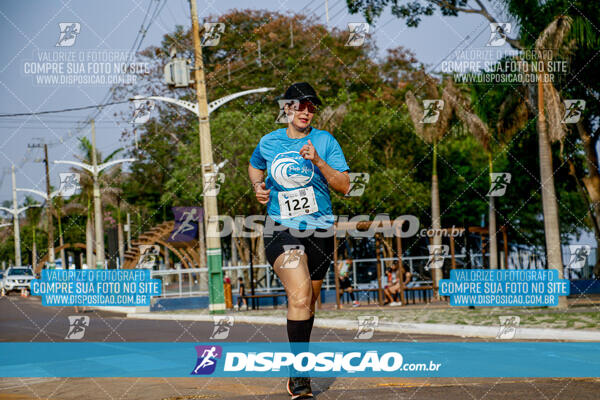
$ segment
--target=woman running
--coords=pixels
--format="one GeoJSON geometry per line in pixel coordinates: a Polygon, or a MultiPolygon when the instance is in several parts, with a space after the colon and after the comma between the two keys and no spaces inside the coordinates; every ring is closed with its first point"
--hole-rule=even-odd
{"type": "MultiPolygon", "coordinates": [[[[313,88],[306,82],[292,84],[284,94],[284,99],[289,100],[284,109],[289,121],[288,126],[269,133],[262,137],[250,160],[249,174],[258,202],[267,205],[267,217],[264,234],[266,256],[285,288],[288,300],[287,331],[290,342],[308,344],[314,320],[315,303],[319,295],[322,282],[333,258],[332,211],[329,187],[344,195],[348,192],[350,185],[348,173],[349,169],[340,146],[331,133],[311,127],[311,122],[321,102],[313,88]],[[264,171],[268,173],[265,181],[264,171]]],[[[289,377],[286,388],[293,399],[313,398],[309,377],[289,377]]]]}

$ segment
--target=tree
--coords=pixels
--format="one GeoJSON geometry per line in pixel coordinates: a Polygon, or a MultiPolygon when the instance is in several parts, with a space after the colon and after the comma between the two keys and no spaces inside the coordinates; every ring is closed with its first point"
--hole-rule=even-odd
{"type": "MultiPolygon", "coordinates": [[[[562,141],[567,132],[562,120],[564,112],[558,92],[550,82],[545,67],[543,70],[537,72],[538,82],[537,86],[538,112],[537,125],[538,129],[540,160],[540,171],[544,217],[544,223],[546,235],[546,248],[549,268],[557,270],[561,280],[563,276],[563,267],[557,201],[553,175],[551,142],[556,141],[562,141]],[[548,120],[546,120],[546,111],[548,115],[548,120]]],[[[564,39],[570,28],[571,21],[570,17],[558,17],[545,29],[536,41],[535,48],[541,56],[542,65],[548,65],[556,56],[558,52],[564,49],[564,39]]],[[[562,296],[559,299],[559,307],[563,308],[567,307],[566,297],[562,296]]]]}
{"type": "MultiPolygon", "coordinates": [[[[38,233],[43,212],[47,212],[47,208],[31,207],[25,211],[26,215],[23,233],[22,242],[25,248],[31,250],[31,257],[28,261],[34,269],[38,262],[38,255],[37,253],[38,243],[42,238],[38,236],[38,233]]],[[[25,206],[39,203],[27,195],[23,204],[25,206]]],[[[39,247],[43,249],[48,247],[39,247]]],[[[40,242],[39,244],[43,246],[40,242]]]]}
{"type": "MultiPolygon", "coordinates": [[[[431,221],[434,232],[440,232],[441,228],[441,222],[439,194],[439,187],[437,165],[437,144],[447,132],[451,115],[453,110],[446,104],[441,104],[441,109],[434,110],[431,112],[437,112],[438,116],[436,122],[428,123],[423,119],[427,116],[425,112],[431,110],[438,105],[431,106],[437,103],[429,103],[432,108],[426,111],[411,90],[406,93],[406,104],[417,135],[427,143],[431,144],[433,164],[431,179],[431,221]]],[[[426,74],[425,79],[424,91],[427,99],[436,101],[440,99],[437,84],[434,79],[426,74]]],[[[439,283],[443,276],[441,268],[434,268],[432,274],[436,296],[439,296],[437,290],[439,283]]],[[[430,257],[433,257],[433,252],[442,245],[441,235],[434,235],[433,240],[433,245],[430,251],[430,257]]],[[[446,101],[446,96],[443,96],[443,100],[446,101]]]]}
{"type": "MultiPolygon", "coordinates": [[[[560,96],[556,102],[545,105],[546,109],[553,106],[557,112],[563,98],[580,99],[588,98],[600,90],[600,83],[597,78],[597,72],[600,67],[600,60],[595,56],[600,45],[600,36],[596,27],[600,22],[600,10],[594,2],[579,0],[551,0],[542,2],[534,0],[506,0],[493,4],[498,5],[497,13],[506,12],[507,16],[516,19],[519,25],[519,38],[507,38],[507,42],[515,49],[533,49],[540,36],[558,17],[569,17],[573,21],[568,23],[572,28],[565,32],[567,42],[578,44],[570,49],[568,59],[572,73],[564,79],[557,79],[555,84],[560,96]]],[[[600,175],[597,150],[600,139],[600,132],[597,121],[600,116],[600,103],[589,100],[581,119],[575,126],[577,137],[566,136],[568,141],[577,141],[568,147],[576,151],[582,150],[585,156],[578,162],[575,153],[568,155],[565,159],[584,199],[589,205],[589,224],[594,231],[600,249],[600,175]]],[[[480,14],[490,22],[499,22],[484,6],[481,1],[476,0],[477,8],[468,7],[467,1],[449,1],[427,0],[410,1],[392,0],[349,0],[349,10],[353,13],[362,13],[370,23],[379,17],[386,7],[391,6],[392,14],[400,18],[406,18],[408,26],[417,26],[423,16],[432,15],[436,10],[447,16],[456,16],[460,13],[480,14]]],[[[529,101],[526,105],[533,115],[538,111],[535,101],[529,101]]],[[[595,275],[600,278],[600,257],[596,257],[595,275]]],[[[526,85],[531,95],[538,90],[534,83],[526,85]]]]}
{"type": "MultiPolygon", "coordinates": [[[[490,182],[490,186],[493,181],[493,154],[492,147],[490,143],[491,135],[489,127],[472,109],[469,98],[453,85],[452,79],[448,79],[445,88],[446,98],[450,104],[449,105],[462,123],[467,127],[469,131],[478,141],[485,151],[488,157],[490,182]]],[[[498,269],[497,225],[496,222],[496,213],[494,196],[488,194],[488,230],[490,247],[489,250],[490,256],[489,265],[490,269],[498,269]]]]}
{"type": "MultiPolygon", "coordinates": [[[[432,16],[435,12],[439,12],[445,16],[457,16],[461,13],[472,14],[479,14],[491,23],[497,23],[498,21],[486,7],[481,0],[474,0],[478,7],[471,7],[468,0],[362,0],[347,0],[348,8],[350,13],[354,14],[358,13],[362,14],[369,23],[373,23],[382,13],[390,5],[392,15],[406,20],[407,27],[417,27],[421,21],[422,16],[432,16]]],[[[520,50],[522,46],[518,39],[507,37],[507,42],[513,47],[520,50]]],[[[531,3],[531,1],[522,1],[519,3],[531,3]]],[[[517,3],[513,1],[507,1],[507,3],[517,3]]]]}

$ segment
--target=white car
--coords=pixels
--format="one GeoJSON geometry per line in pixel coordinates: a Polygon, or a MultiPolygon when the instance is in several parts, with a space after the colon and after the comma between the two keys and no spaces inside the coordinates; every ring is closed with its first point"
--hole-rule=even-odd
{"type": "Polygon", "coordinates": [[[20,291],[24,289],[30,290],[31,280],[34,279],[34,275],[32,269],[28,267],[9,267],[6,271],[2,280],[1,289],[4,294],[8,294],[12,291],[20,291]]]}

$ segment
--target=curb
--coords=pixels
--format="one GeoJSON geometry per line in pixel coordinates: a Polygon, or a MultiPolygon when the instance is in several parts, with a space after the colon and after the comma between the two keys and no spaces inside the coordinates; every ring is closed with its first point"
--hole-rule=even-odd
{"type": "Polygon", "coordinates": [[[130,317],[139,311],[143,313],[149,313],[149,306],[142,307],[138,306],[85,306],[86,308],[93,309],[101,311],[111,312],[125,314],[130,317]]]}
{"type": "MultiPolygon", "coordinates": [[[[447,335],[463,337],[473,337],[497,339],[499,326],[477,326],[442,324],[416,324],[392,322],[380,322],[377,328],[379,331],[396,333],[415,334],[447,335]]],[[[517,328],[513,340],[525,339],[579,341],[600,341],[600,331],[575,330],[540,328],[517,328]]],[[[213,315],[194,315],[158,313],[128,313],[127,317],[133,319],[170,320],[213,322],[213,315]]],[[[345,319],[319,319],[315,319],[314,326],[319,328],[353,330],[357,330],[357,321],[345,319]]],[[[286,319],[281,317],[255,316],[234,316],[235,321],[240,323],[259,324],[286,325],[286,319]]]]}

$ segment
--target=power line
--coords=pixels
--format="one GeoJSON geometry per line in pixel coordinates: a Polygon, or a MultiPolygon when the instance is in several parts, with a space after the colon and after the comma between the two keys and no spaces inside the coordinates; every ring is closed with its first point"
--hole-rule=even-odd
{"type": "MultiPolygon", "coordinates": [[[[160,0],[150,0],[143,19],[135,39],[129,51],[129,54],[135,54],[140,48],[147,33],[155,18],[165,5],[168,0],[162,0],[163,3],[159,10],[160,0]],[[150,13],[152,14],[146,26],[145,25],[150,13]],[[151,11],[154,4],[156,5],[153,11],[151,11]]],[[[119,104],[119,102],[109,103],[107,102],[111,96],[114,89],[114,88],[109,89],[101,101],[99,106],[94,106],[89,108],[97,108],[96,112],[86,118],[75,127],[74,132],[67,134],[71,137],[77,134],[93,119],[97,119],[98,115],[102,112],[102,107],[114,104],[119,104]]]]}
{"type": "Polygon", "coordinates": [[[0,114],[0,118],[7,117],[29,116],[47,114],[51,114],[58,113],[75,111],[87,109],[100,108],[111,105],[129,103],[129,100],[123,100],[125,101],[120,101],[101,104],[97,105],[93,105],[80,107],[68,108],[56,110],[40,111],[41,112],[23,113],[0,114]]]}

